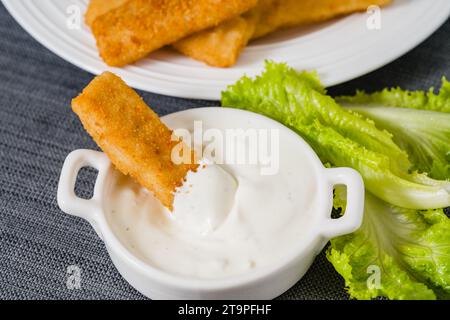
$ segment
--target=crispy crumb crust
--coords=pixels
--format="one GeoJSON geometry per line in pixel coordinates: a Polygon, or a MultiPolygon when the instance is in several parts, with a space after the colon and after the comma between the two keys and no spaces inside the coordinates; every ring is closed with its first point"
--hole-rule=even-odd
{"type": "Polygon", "coordinates": [[[85,15],[85,21],[88,26],[92,27],[93,22],[100,16],[107,13],[112,10],[124,4],[130,0],[90,0],[85,15]]]}
{"type": "MultiPolygon", "coordinates": [[[[160,200],[162,204],[171,210],[173,209],[174,192],[177,187],[181,186],[188,171],[197,171],[198,164],[185,164],[177,165],[172,162],[171,158],[172,148],[180,142],[172,140],[172,132],[161,121],[156,113],[152,111],[133,89],[129,87],[117,76],[106,71],[92,81],[77,98],[73,99],[72,104],[73,111],[78,115],[85,129],[108,156],[116,168],[123,173],[132,177],[149,190],[160,200]]],[[[191,158],[194,163],[194,154],[192,150],[191,158]]]]}
{"type": "Polygon", "coordinates": [[[92,31],[96,39],[101,56],[108,65],[115,66],[123,66],[141,59],[150,53],[162,47],[173,43],[187,36],[199,31],[216,26],[222,22],[240,15],[256,5],[257,0],[130,0],[100,16],[92,22],[92,31]]]}

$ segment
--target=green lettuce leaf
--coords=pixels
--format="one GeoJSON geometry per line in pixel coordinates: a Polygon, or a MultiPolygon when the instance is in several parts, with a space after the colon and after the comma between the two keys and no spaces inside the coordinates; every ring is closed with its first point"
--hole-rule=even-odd
{"type": "Polygon", "coordinates": [[[369,105],[393,107],[418,109],[445,112],[450,114],[450,82],[443,78],[441,87],[437,95],[435,94],[433,88],[427,92],[421,91],[410,91],[399,89],[401,88],[386,89],[379,92],[368,94],[362,91],[358,91],[355,96],[346,96],[338,98],[338,102],[344,102],[362,105],[369,105]]]}
{"type": "MultiPolygon", "coordinates": [[[[421,299],[450,298],[450,221],[442,209],[422,211],[401,208],[393,206],[367,193],[365,201],[364,218],[363,225],[357,232],[331,240],[331,244],[327,252],[328,259],[345,280],[346,287],[351,297],[358,299],[369,299],[381,296],[393,299],[421,299]]],[[[336,189],[335,206],[339,207],[343,206],[340,194],[345,193],[336,189]]]]}
{"type": "Polygon", "coordinates": [[[343,104],[347,110],[351,110],[373,120],[378,128],[385,129],[392,133],[395,142],[404,150],[406,150],[414,166],[413,168],[423,172],[428,172],[430,177],[441,180],[450,179],[450,113],[422,110],[417,110],[401,108],[381,107],[352,104],[343,104]]]}
{"type": "Polygon", "coordinates": [[[391,133],[377,128],[374,123],[357,114],[349,112],[340,107],[333,98],[327,95],[316,74],[305,72],[300,73],[283,64],[267,62],[265,73],[254,79],[244,77],[222,93],[222,105],[228,107],[241,108],[265,115],[282,123],[296,131],[312,146],[323,162],[328,162],[336,166],[349,166],[359,171],[363,177],[367,189],[380,198],[397,206],[414,209],[426,209],[450,206],[450,182],[431,179],[424,174],[409,171],[412,167],[407,154],[393,141],[391,133]]]}

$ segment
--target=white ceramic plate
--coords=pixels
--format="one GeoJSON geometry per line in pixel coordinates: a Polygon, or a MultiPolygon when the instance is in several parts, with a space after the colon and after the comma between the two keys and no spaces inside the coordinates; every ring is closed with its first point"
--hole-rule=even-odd
{"type": "Polygon", "coordinates": [[[338,84],[370,72],[394,60],[420,43],[436,30],[450,16],[450,0],[395,0],[394,4],[381,11],[381,30],[371,30],[367,27],[368,13],[357,14],[305,29],[300,28],[282,31],[251,44],[242,55],[238,64],[232,68],[222,69],[209,67],[185,57],[169,49],[164,49],[152,54],[149,58],[122,69],[111,68],[105,65],[99,57],[96,48],[94,39],[86,26],[82,25],[81,29],[68,28],[67,23],[75,4],[83,14],[89,0],[2,0],[9,11],[22,26],[35,38],[45,46],[63,58],[79,67],[95,74],[110,70],[121,76],[127,83],[136,88],[157,93],[188,98],[219,99],[221,90],[233,83],[244,74],[255,75],[261,71],[265,58],[283,61],[298,69],[316,69],[327,86],[338,84]]]}

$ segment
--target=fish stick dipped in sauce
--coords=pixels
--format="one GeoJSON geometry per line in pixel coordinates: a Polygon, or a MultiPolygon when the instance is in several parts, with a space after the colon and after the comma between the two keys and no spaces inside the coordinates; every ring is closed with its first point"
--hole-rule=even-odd
{"type": "Polygon", "coordinates": [[[174,193],[178,187],[182,186],[184,179],[189,171],[197,171],[197,166],[194,152],[187,147],[183,150],[189,150],[190,154],[191,164],[177,164],[172,161],[172,149],[181,142],[173,139],[172,132],[161,121],[156,113],[150,109],[134,90],[129,87],[117,76],[109,72],[106,72],[94,79],[72,103],[73,110],[79,117],[85,129],[108,156],[116,168],[125,175],[129,175],[155,195],[166,208],[173,210],[174,193]]]}

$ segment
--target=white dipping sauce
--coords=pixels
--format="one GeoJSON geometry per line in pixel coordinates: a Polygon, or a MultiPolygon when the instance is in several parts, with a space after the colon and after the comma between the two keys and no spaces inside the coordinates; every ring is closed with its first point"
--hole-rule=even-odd
{"type": "Polygon", "coordinates": [[[197,173],[189,173],[183,187],[178,190],[174,204],[174,212],[170,213],[153,196],[130,179],[117,173],[109,198],[108,221],[117,237],[133,254],[148,264],[169,273],[203,279],[220,278],[247,273],[254,269],[267,267],[288,256],[294,254],[294,250],[304,238],[313,218],[316,199],[315,169],[311,165],[292,136],[281,134],[279,172],[274,175],[261,175],[260,165],[208,165],[197,173]]]}

